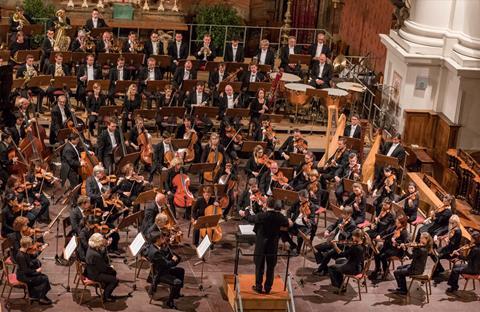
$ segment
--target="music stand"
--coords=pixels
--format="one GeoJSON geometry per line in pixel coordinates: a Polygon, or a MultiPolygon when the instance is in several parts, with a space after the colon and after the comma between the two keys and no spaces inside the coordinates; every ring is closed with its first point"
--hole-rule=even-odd
{"type": "Polygon", "coordinates": [[[157,191],[156,189],[152,189],[152,190],[145,191],[139,194],[135,200],[133,201],[133,205],[141,205],[154,200],[157,193],[157,191]]]}
{"type": "MultiPolygon", "coordinates": [[[[297,235],[301,237],[302,238],[304,243],[303,248],[304,251],[303,256],[303,263],[302,270],[304,273],[306,265],[307,251],[310,250],[312,250],[313,252],[314,248],[313,245],[308,236],[300,230],[299,229],[297,235]]],[[[301,277],[299,282],[301,286],[302,285],[303,286],[305,281],[304,281],[303,277],[301,277]]]]}
{"type": "Polygon", "coordinates": [[[294,168],[286,167],[281,167],[280,166],[279,171],[282,172],[285,177],[290,181],[293,179],[294,173],[294,168]]]}
{"type": "Polygon", "coordinates": [[[73,63],[81,63],[85,61],[87,56],[90,53],[84,52],[61,52],[64,57],[64,62],[65,60],[65,55],[67,55],[69,57],[69,61],[73,63]],[[67,53],[65,54],[63,54],[63,53],[67,53]]]}
{"type": "Polygon", "coordinates": [[[185,116],[186,108],[184,107],[161,107],[161,109],[157,111],[157,114],[162,117],[166,117],[175,116],[179,118],[183,118],[184,114],[185,116]]]}
{"type": "Polygon", "coordinates": [[[109,88],[110,80],[90,80],[87,82],[87,86],[86,91],[93,91],[93,86],[96,82],[100,86],[102,90],[108,90],[109,88]]]}
{"type": "Polygon", "coordinates": [[[141,267],[139,269],[138,267],[138,254],[143,247],[145,245],[146,241],[142,233],[140,231],[135,238],[129,246],[129,249],[131,253],[135,258],[135,263],[134,278],[132,288],[135,291],[137,287],[136,286],[137,270],[140,271],[141,267]]]}
{"type": "Polygon", "coordinates": [[[155,109],[135,109],[133,113],[133,116],[139,116],[145,119],[155,119],[157,112],[157,110],[155,109]]]}
{"type": "Polygon", "coordinates": [[[237,69],[242,68],[244,72],[247,72],[249,68],[249,65],[244,63],[234,62],[225,62],[227,72],[235,72],[237,69]]]}
{"type": "Polygon", "coordinates": [[[172,60],[171,56],[169,55],[150,55],[149,58],[152,58],[156,60],[156,64],[161,68],[168,68],[171,66],[172,60]]]}
{"type": "Polygon", "coordinates": [[[250,82],[248,87],[248,91],[251,92],[255,93],[259,90],[257,89],[263,89],[267,91],[270,90],[271,86],[271,83],[269,82],[250,82]]]}
{"type": "Polygon", "coordinates": [[[352,149],[357,152],[360,152],[361,150],[362,142],[360,139],[348,137],[349,136],[342,136],[341,138],[345,139],[346,141],[347,148],[352,149]]]}
{"type": "Polygon", "coordinates": [[[356,181],[348,179],[344,178],[346,179],[343,179],[344,186],[344,190],[349,193],[353,192],[353,184],[356,183],[360,183],[362,186],[363,191],[364,189],[365,194],[368,194],[368,186],[367,184],[360,181],[356,181]]]}
{"type": "Polygon", "coordinates": [[[219,83],[218,91],[220,92],[224,91],[226,86],[229,85],[231,86],[234,92],[235,93],[239,93],[241,90],[242,82],[238,81],[234,82],[227,82],[223,81],[219,83]]]}
{"type": "Polygon", "coordinates": [[[257,64],[258,70],[260,72],[267,73],[271,71],[272,70],[272,66],[271,65],[263,64],[265,65],[257,64]]]}
{"type": "Polygon", "coordinates": [[[298,192],[289,190],[285,190],[280,188],[275,188],[272,190],[272,194],[275,199],[284,201],[289,202],[295,202],[297,199],[298,201],[298,192]]]}
{"type": "Polygon", "coordinates": [[[131,84],[135,84],[136,86],[136,81],[128,80],[117,80],[115,83],[115,94],[125,94],[131,84]]]}
{"type": "Polygon", "coordinates": [[[27,25],[24,25],[22,29],[23,33],[28,37],[36,35],[40,35],[44,33],[44,25],[42,24],[31,24],[27,25]]]}
{"type": "Polygon", "coordinates": [[[382,166],[380,167],[390,166],[397,169],[400,168],[398,159],[394,157],[390,157],[382,154],[377,153],[375,156],[375,165],[382,166]]]}
{"type": "Polygon", "coordinates": [[[218,69],[219,66],[221,62],[209,61],[207,61],[206,65],[204,70],[208,72],[213,72],[218,69]]]}
{"type": "MultiPolygon", "coordinates": [[[[55,57],[57,54],[61,54],[62,56],[62,62],[63,64],[67,64],[72,63],[72,52],[67,51],[63,52],[60,52],[52,51],[50,55],[49,60],[51,64],[55,64],[55,57]]],[[[84,58],[79,61],[81,62],[84,58]]],[[[80,52],[78,53],[82,53],[84,52],[80,52]]],[[[86,57],[86,52],[85,55],[86,57]]]]}
{"type": "Polygon", "coordinates": [[[116,63],[117,59],[123,54],[119,53],[99,53],[97,57],[97,63],[101,65],[111,65],[115,63],[116,63]]]}
{"type": "Polygon", "coordinates": [[[249,117],[250,113],[250,109],[246,108],[228,108],[226,111],[225,115],[228,117],[235,117],[244,118],[249,117]]]}
{"type": "Polygon", "coordinates": [[[191,174],[198,173],[199,175],[199,180],[200,180],[203,173],[206,172],[213,172],[213,171],[217,165],[216,163],[193,163],[195,164],[191,164],[188,170],[188,172],[193,173],[191,174]]]}
{"type": "MultiPolygon", "coordinates": [[[[210,250],[211,244],[210,238],[207,234],[203,239],[202,241],[196,249],[198,258],[201,260],[193,265],[195,265],[202,264],[201,269],[201,274],[200,281],[199,290],[203,292],[206,288],[207,289],[211,287],[211,285],[205,288],[204,289],[203,283],[204,267],[205,261],[206,263],[205,257],[205,253],[210,250]]],[[[197,228],[197,224],[199,223],[200,219],[205,217],[200,217],[195,225],[195,228],[197,228]]],[[[219,215],[215,215],[215,216],[220,217],[219,215]]],[[[218,220],[221,218],[218,218],[217,223],[218,225],[218,220]]],[[[212,216],[207,216],[210,217],[214,217],[212,216]]]]}
{"type": "Polygon", "coordinates": [[[104,32],[112,32],[112,28],[110,27],[101,27],[99,28],[95,28],[91,30],[90,35],[91,37],[99,39],[98,38],[98,37],[103,35],[104,32]]]}
{"type": "Polygon", "coordinates": [[[24,78],[21,78],[17,79],[13,79],[12,86],[11,85],[11,90],[13,90],[18,89],[23,87],[25,80],[24,78]]]}
{"type": "MultiPolygon", "coordinates": [[[[139,211],[139,212],[129,215],[123,218],[119,223],[117,227],[118,230],[121,230],[126,228],[136,223],[138,224],[140,219],[144,213],[143,211],[139,211]]],[[[128,244],[129,238],[129,231],[126,231],[126,241],[128,244]]]]}
{"type": "Polygon", "coordinates": [[[65,87],[66,87],[71,90],[76,88],[77,86],[77,80],[76,76],[64,76],[60,77],[55,77],[51,80],[53,80],[53,85],[52,83],[53,88],[58,89],[62,89],[65,87]]]}
{"type": "Polygon", "coordinates": [[[215,118],[218,114],[219,113],[219,109],[218,107],[202,106],[194,106],[192,115],[195,116],[207,116],[211,118],[215,118]]]}
{"type": "Polygon", "coordinates": [[[338,219],[342,214],[342,211],[339,206],[336,205],[330,202],[329,201],[329,205],[328,203],[330,209],[334,214],[338,219]]]}
{"type": "Polygon", "coordinates": [[[50,85],[50,81],[52,78],[51,76],[47,75],[42,75],[38,76],[32,77],[28,83],[28,87],[47,87],[50,85]]]}
{"type": "Polygon", "coordinates": [[[133,164],[137,161],[140,155],[140,152],[136,152],[125,155],[121,158],[120,159],[117,165],[117,170],[116,168],[117,174],[125,165],[130,163],[133,164]]]}
{"type": "Polygon", "coordinates": [[[69,135],[72,131],[70,128],[66,128],[58,130],[57,135],[57,141],[59,142],[63,142],[67,139],[69,135]]]}
{"type": "Polygon", "coordinates": [[[311,55],[295,54],[290,54],[288,58],[288,63],[291,64],[302,64],[309,65],[311,62],[311,55]]]}
{"type": "Polygon", "coordinates": [[[187,148],[189,146],[190,140],[188,139],[172,139],[171,141],[172,145],[176,150],[181,149],[187,148]]]}
{"type": "Polygon", "coordinates": [[[117,105],[115,106],[102,106],[100,107],[98,112],[99,120],[104,120],[102,119],[106,116],[115,116],[121,114],[123,110],[123,106],[117,105]]]}
{"type": "Polygon", "coordinates": [[[41,50],[20,50],[16,52],[15,56],[15,60],[19,63],[25,63],[27,54],[28,55],[32,55],[34,59],[34,62],[39,62],[41,54],[41,50]]]}
{"type": "Polygon", "coordinates": [[[280,123],[282,121],[283,117],[283,115],[279,114],[263,114],[263,116],[267,118],[273,123],[280,123]]]}
{"type": "Polygon", "coordinates": [[[171,84],[170,81],[166,80],[148,80],[147,83],[146,90],[152,93],[158,93],[165,90],[165,86],[171,84]]]}
{"type": "Polygon", "coordinates": [[[193,90],[197,82],[197,80],[195,79],[186,79],[188,80],[183,80],[182,87],[181,85],[181,90],[184,91],[184,92],[193,90]]]}
{"type": "Polygon", "coordinates": [[[267,145],[267,142],[259,141],[244,141],[244,142],[242,146],[241,152],[244,152],[249,153],[253,152],[256,146],[260,145],[265,149],[267,145]]]}
{"type": "Polygon", "coordinates": [[[305,159],[305,154],[301,153],[290,153],[289,156],[290,157],[288,161],[289,165],[298,165],[304,161],[305,159]]]}

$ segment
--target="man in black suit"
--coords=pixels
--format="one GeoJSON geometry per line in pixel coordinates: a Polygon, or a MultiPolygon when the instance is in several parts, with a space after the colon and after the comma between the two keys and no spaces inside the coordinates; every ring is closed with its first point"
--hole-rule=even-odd
{"type": "Polygon", "coordinates": [[[392,136],[392,141],[384,144],[381,151],[382,154],[387,156],[396,158],[398,159],[400,164],[402,162],[406,154],[405,150],[401,144],[401,134],[398,133],[392,136]]]}
{"type": "Polygon", "coordinates": [[[112,33],[108,31],[104,31],[102,35],[102,38],[98,40],[95,47],[95,51],[97,54],[100,53],[111,53],[113,52],[112,47],[113,49],[112,42],[112,33]]]}
{"type": "Polygon", "coordinates": [[[243,63],[244,61],[244,51],[243,47],[239,46],[239,39],[235,37],[234,39],[233,37],[231,44],[227,44],[226,48],[225,49],[224,61],[227,62],[236,62],[243,63]]]}
{"type": "Polygon", "coordinates": [[[75,235],[79,238],[83,225],[83,220],[85,216],[85,212],[89,209],[91,205],[89,196],[84,195],[80,195],[77,200],[75,207],[71,210],[69,218],[70,219],[71,227],[71,234],[75,235]]]}
{"type": "Polygon", "coordinates": [[[260,43],[260,49],[257,54],[256,57],[258,60],[258,64],[263,65],[270,65],[273,70],[275,59],[275,53],[270,49],[269,48],[269,42],[267,39],[263,39],[260,43]]]}
{"type": "Polygon", "coordinates": [[[163,55],[164,53],[164,49],[163,44],[164,43],[160,42],[159,34],[155,31],[151,33],[150,40],[146,41],[144,45],[144,53],[146,54],[146,58],[148,58],[152,55],[163,55]]]}
{"type": "Polygon", "coordinates": [[[55,16],[54,16],[47,21],[47,28],[55,28],[56,25],[71,25],[71,22],[69,17],[66,17],[66,13],[64,9],[59,9],[55,14],[55,16]]]}
{"type": "MultiPolygon", "coordinates": [[[[14,36],[19,30],[20,32],[23,28],[20,22],[14,20],[12,14],[9,19],[9,32],[13,34],[14,36]]],[[[35,24],[34,20],[27,14],[25,12],[22,6],[17,6],[16,9],[17,12],[25,17],[26,20],[31,24],[35,24]]]]}
{"type": "Polygon", "coordinates": [[[245,72],[242,79],[242,91],[244,92],[248,91],[249,85],[252,82],[261,82],[265,80],[265,76],[262,72],[258,72],[258,66],[255,64],[251,64],[248,72],[245,72]]]}
{"type": "Polygon", "coordinates": [[[347,137],[359,139],[361,138],[361,127],[359,123],[359,117],[357,114],[353,114],[351,118],[351,122],[350,125],[346,126],[344,132],[343,136],[347,137]]]}
{"type": "Polygon", "coordinates": [[[227,109],[238,108],[243,108],[244,106],[241,94],[235,93],[232,86],[228,83],[220,94],[218,98],[219,116],[220,120],[223,120],[229,124],[232,125],[236,124],[237,126],[241,120],[237,117],[230,117],[226,118],[225,113],[227,109]]]}
{"type": "Polygon", "coordinates": [[[177,32],[175,35],[175,41],[169,43],[168,48],[168,55],[172,57],[172,66],[171,70],[173,74],[176,70],[178,65],[179,60],[182,60],[187,59],[188,55],[188,44],[182,41],[183,37],[182,33],[177,32]]]}
{"type": "Polygon", "coordinates": [[[209,73],[208,84],[210,90],[217,90],[220,83],[221,82],[228,77],[228,73],[226,71],[226,67],[224,63],[220,63],[218,67],[215,71],[209,73]]]}
{"type": "Polygon", "coordinates": [[[78,100],[85,104],[86,102],[87,89],[88,81],[102,79],[102,72],[99,66],[95,65],[95,59],[93,54],[89,54],[86,58],[86,64],[80,65],[77,75],[77,91],[76,95],[78,100]]]}
{"type": "Polygon", "coordinates": [[[40,68],[43,73],[45,68],[49,64],[49,60],[51,53],[54,49],[54,33],[55,35],[54,29],[48,29],[41,46],[42,54],[40,61],[40,68]]]}
{"type": "Polygon", "coordinates": [[[288,161],[290,157],[289,154],[292,153],[299,153],[301,152],[306,154],[307,150],[300,151],[296,146],[296,142],[300,140],[304,140],[308,147],[308,143],[302,136],[300,129],[296,128],[294,129],[293,130],[293,135],[288,137],[279,149],[279,152],[282,157],[283,158],[288,161]]]}
{"type": "Polygon", "coordinates": [[[317,89],[330,88],[330,81],[333,76],[333,65],[326,63],[327,58],[325,54],[321,54],[318,62],[314,63],[311,68],[311,85],[317,89]]]}
{"type": "Polygon", "coordinates": [[[111,173],[113,172],[113,167],[114,163],[113,156],[114,149],[120,144],[120,133],[117,127],[118,122],[115,118],[111,118],[107,125],[107,129],[103,130],[99,137],[97,142],[98,150],[98,158],[108,172],[111,173]]]}
{"type": "Polygon", "coordinates": [[[317,42],[310,47],[310,54],[312,57],[312,66],[314,62],[318,62],[318,60],[321,54],[325,54],[328,57],[330,57],[330,50],[325,41],[325,34],[323,33],[318,33],[317,36],[317,42]]]}
{"type": "Polygon", "coordinates": [[[345,138],[340,138],[337,144],[338,144],[337,148],[335,152],[326,162],[324,167],[319,169],[320,172],[323,173],[321,177],[322,186],[326,187],[326,181],[334,178],[335,173],[338,169],[347,165],[349,157],[350,151],[347,149],[346,140],[345,138]]]}
{"type": "Polygon", "coordinates": [[[464,256],[460,256],[458,251],[453,254],[458,258],[465,261],[467,263],[456,263],[451,271],[448,281],[449,288],[447,289],[447,293],[452,293],[457,291],[459,287],[458,284],[458,280],[461,274],[476,275],[480,275],[480,234],[477,230],[472,233],[472,241],[474,245],[466,257],[464,256]]]}
{"type": "Polygon", "coordinates": [[[283,204],[270,197],[267,201],[267,209],[257,214],[247,216],[244,210],[239,211],[240,216],[245,217],[249,222],[254,223],[254,231],[256,234],[255,254],[254,258],[255,266],[255,275],[256,281],[254,286],[252,286],[253,290],[259,293],[265,292],[266,294],[270,293],[274,278],[274,272],[277,261],[278,244],[281,231],[291,225],[288,220],[281,212],[283,204]],[[266,277],[264,285],[263,283],[263,277],[265,270],[265,262],[266,264],[266,277]]]}
{"type": "Polygon", "coordinates": [[[143,92],[147,99],[147,109],[151,109],[154,96],[151,92],[147,90],[147,82],[155,80],[163,80],[163,74],[161,68],[157,66],[155,58],[151,57],[147,59],[147,66],[140,71],[139,76],[140,92],[143,92]]]}
{"type": "Polygon", "coordinates": [[[60,177],[62,186],[64,185],[66,180],[68,179],[71,188],[77,186],[80,182],[79,169],[83,164],[83,160],[81,160],[81,150],[79,144],[80,139],[77,134],[71,133],[68,138],[68,140],[61,152],[61,162],[60,177]]]}
{"type": "Polygon", "coordinates": [[[189,92],[185,100],[185,107],[187,108],[187,112],[189,112],[196,106],[207,106],[210,99],[208,94],[204,91],[204,82],[202,81],[197,81],[194,92],[189,92]]]}
{"type": "Polygon", "coordinates": [[[100,15],[99,10],[95,8],[92,10],[91,17],[86,22],[84,27],[87,31],[91,31],[93,29],[99,28],[103,28],[108,27],[104,19],[99,17],[100,15]]]}
{"type": "Polygon", "coordinates": [[[271,176],[277,175],[279,172],[279,167],[277,162],[273,161],[270,166],[269,170],[265,171],[259,178],[259,186],[260,192],[264,195],[271,196],[274,194],[272,193],[274,188],[280,188],[282,187],[278,181],[274,181],[271,176]]]}
{"type": "Polygon", "coordinates": [[[103,203],[103,199],[102,195],[106,190],[107,186],[104,186],[100,181],[106,176],[104,167],[100,164],[95,166],[94,167],[92,176],[88,177],[85,182],[86,186],[86,193],[90,200],[92,204],[105,210],[106,208],[103,203]]]}
{"type": "Polygon", "coordinates": [[[193,68],[192,62],[190,61],[186,61],[184,67],[178,67],[175,72],[172,82],[175,88],[179,88],[182,84],[183,80],[188,80],[197,79],[197,73],[193,68]]]}
{"type": "MultiPolygon", "coordinates": [[[[28,55],[27,54],[25,63],[23,64],[17,69],[16,76],[17,79],[22,78],[24,78],[29,75],[33,75],[34,76],[39,74],[34,65],[34,58],[32,55],[28,55]]],[[[43,98],[45,95],[45,91],[39,87],[32,87],[28,88],[32,93],[32,94],[37,96],[37,102],[36,111],[41,113],[42,109],[43,98]]]]}
{"type": "Polygon", "coordinates": [[[152,182],[153,180],[154,174],[159,171],[161,171],[164,166],[164,156],[171,146],[171,134],[165,131],[161,134],[162,138],[162,140],[158,143],[153,146],[153,160],[152,158],[153,163],[151,168],[150,169],[149,181],[152,182]]]}
{"type": "Polygon", "coordinates": [[[8,128],[13,140],[18,147],[20,141],[24,138],[26,134],[24,122],[25,121],[24,116],[17,111],[17,112],[14,113],[15,119],[15,123],[12,127],[8,128]]]}
{"type": "Polygon", "coordinates": [[[106,97],[101,91],[101,87],[99,83],[95,82],[93,85],[93,92],[87,97],[85,106],[87,111],[88,119],[87,121],[88,125],[88,129],[91,136],[94,136],[93,132],[98,119],[98,114],[101,107],[106,105],[106,97]]]}
{"type": "Polygon", "coordinates": [[[293,35],[288,38],[288,45],[281,48],[280,51],[280,58],[281,62],[279,67],[285,69],[283,70],[287,73],[291,73],[296,75],[300,75],[301,69],[301,64],[289,63],[289,56],[292,54],[301,54],[301,48],[297,46],[296,45],[296,39],[293,35]]]}
{"type": "Polygon", "coordinates": [[[202,44],[198,47],[197,51],[195,54],[195,56],[198,60],[206,62],[207,61],[214,61],[214,60],[216,56],[216,49],[213,45],[212,42],[212,38],[210,34],[205,34],[203,40],[202,44]]]}
{"type": "MultiPolygon", "coordinates": [[[[63,63],[63,55],[59,52],[55,53],[55,63],[50,63],[46,68],[46,75],[50,75],[54,78],[60,76],[69,76],[70,74],[70,69],[68,65],[63,63]]],[[[49,98],[50,102],[54,103],[55,97],[54,91],[58,91],[62,89],[57,88],[52,87],[54,86],[49,86],[47,89],[46,93],[49,98]]]]}
{"type": "Polygon", "coordinates": [[[158,214],[163,211],[167,209],[166,204],[167,206],[167,202],[166,197],[163,193],[157,193],[154,201],[146,205],[145,210],[144,218],[142,222],[141,228],[141,232],[145,235],[149,234],[147,232],[150,228],[155,222],[155,219],[158,214]]]}
{"type": "Polygon", "coordinates": [[[109,100],[112,105],[114,104],[115,90],[115,88],[117,81],[131,80],[133,78],[132,75],[131,71],[127,68],[125,66],[125,60],[123,56],[120,56],[117,60],[117,66],[110,69],[109,76],[110,83],[109,90],[109,100]]]}
{"type": "Polygon", "coordinates": [[[72,116],[72,112],[67,104],[67,100],[64,95],[60,95],[57,100],[57,105],[53,106],[51,113],[50,136],[49,141],[50,139],[50,144],[54,145],[57,141],[56,137],[59,130],[65,128],[66,121],[72,116]]]}
{"type": "Polygon", "coordinates": [[[143,49],[140,48],[142,47],[138,45],[138,42],[137,33],[133,31],[131,31],[128,35],[127,42],[126,40],[122,48],[122,52],[129,53],[143,53],[143,49]]]}

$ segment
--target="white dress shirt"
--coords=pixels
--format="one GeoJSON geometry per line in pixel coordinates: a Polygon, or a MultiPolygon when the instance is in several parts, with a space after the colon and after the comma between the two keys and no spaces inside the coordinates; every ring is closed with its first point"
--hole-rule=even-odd
{"type": "Polygon", "coordinates": [[[203,93],[198,93],[197,91],[196,96],[196,102],[199,106],[202,102],[203,98],[203,93]]]}
{"type": "Polygon", "coordinates": [[[155,80],[155,70],[153,69],[149,69],[148,72],[148,76],[147,80],[155,80]]]}
{"type": "Polygon", "coordinates": [[[95,180],[100,191],[101,193],[104,186],[103,185],[98,178],[95,177],[95,180]]]}
{"type": "Polygon", "coordinates": [[[256,80],[256,74],[254,74],[252,73],[250,77],[250,82],[255,82],[256,80]]]}
{"type": "Polygon", "coordinates": [[[93,28],[97,28],[98,26],[98,18],[92,18],[93,28]]]}
{"type": "Polygon", "coordinates": [[[181,42],[176,42],[177,55],[179,59],[180,58],[180,54],[181,42]]]}
{"type": "Polygon", "coordinates": [[[111,132],[107,130],[108,133],[112,143],[112,149],[116,147],[117,145],[117,143],[115,137],[115,133],[111,132]]]}
{"type": "Polygon", "coordinates": [[[323,44],[317,44],[317,48],[316,50],[315,57],[319,57],[321,55],[323,47],[323,44]]]}
{"type": "Polygon", "coordinates": [[[289,45],[289,56],[291,54],[295,54],[294,47],[290,47],[289,45]]]}
{"type": "Polygon", "coordinates": [[[76,146],[70,142],[71,145],[74,149],[79,159],[80,159],[80,155],[78,151],[76,146]]]}
{"type": "Polygon", "coordinates": [[[395,144],[392,144],[392,145],[387,153],[386,157],[387,156],[391,156],[396,148],[399,144],[399,143],[395,144]]]}
{"type": "Polygon", "coordinates": [[[158,55],[159,53],[158,49],[159,47],[159,43],[157,42],[152,42],[153,51],[152,55],[158,55]]]}
{"type": "Polygon", "coordinates": [[[166,142],[163,142],[164,152],[165,153],[170,151],[171,150],[170,145],[165,143],[166,142]]]}
{"type": "Polygon", "coordinates": [[[259,61],[260,66],[261,65],[265,65],[265,62],[268,50],[263,50],[262,48],[259,61]]]}
{"type": "Polygon", "coordinates": [[[190,71],[189,71],[185,69],[184,72],[183,80],[188,80],[190,76],[190,71]]]}
{"type": "Polygon", "coordinates": [[[349,137],[352,138],[354,137],[354,134],[356,130],[356,127],[359,125],[351,125],[351,127],[349,137]]]}
{"type": "Polygon", "coordinates": [[[236,56],[238,48],[238,46],[234,47],[233,45],[232,47],[232,52],[233,58],[233,62],[236,62],[236,56]]]}
{"type": "Polygon", "coordinates": [[[120,81],[124,80],[124,71],[123,67],[121,68],[117,68],[118,72],[118,79],[116,80],[122,80],[120,81]]]}
{"type": "Polygon", "coordinates": [[[63,124],[67,121],[67,117],[65,111],[65,109],[60,106],[59,107],[61,113],[62,119],[62,124],[63,124]]]}
{"type": "Polygon", "coordinates": [[[87,65],[87,81],[95,80],[94,79],[94,70],[93,65],[87,65]]]}
{"type": "Polygon", "coordinates": [[[319,67],[318,78],[321,78],[322,76],[325,64],[319,63],[319,67]]]}
{"type": "Polygon", "coordinates": [[[234,100],[233,95],[228,96],[227,94],[227,107],[231,109],[232,108],[234,108],[234,100]]]}

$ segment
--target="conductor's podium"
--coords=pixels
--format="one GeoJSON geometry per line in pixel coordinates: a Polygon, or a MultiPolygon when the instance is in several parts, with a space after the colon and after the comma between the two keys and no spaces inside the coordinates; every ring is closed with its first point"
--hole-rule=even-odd
{"type": "Polygon", "coordinates": [[[230,304],[234,311],[254,312],[283,312],[289,310],[289,305],[293,305],[293,302],[290,302],[290,296],[288,290],[284,290],[284,282],[281,277],[277,275],[274,280],[273,286],[270,294],[259,294],[252,290],[252,286],[255,285],[255,274],[239,274],[238,277],[239,292],[236,291],[234,287],[234,274],[224,274],[224,290],[230,304]]]}

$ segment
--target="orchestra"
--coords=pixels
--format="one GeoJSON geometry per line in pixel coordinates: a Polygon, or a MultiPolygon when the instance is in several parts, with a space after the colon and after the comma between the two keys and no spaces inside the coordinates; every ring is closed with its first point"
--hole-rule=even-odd
{"type": "MultiPolygon", "coordinates": [[[[278,51],[280,67],[275,69],[277,54],[268,39],[260,37],[258,49],[251,63],[245,64],[247,46],[235,35],[225,46],[224,57],[211,72],[206,72],[209,63],[221,56],[211,34],[201,34],[198,46],[191,49],[180,31],[167,43],[158,31],[151,31],[146,42],[131,31],[123,42],[107,30],[92,39],[91,30],[108,26],[95,8],[66,51],[55,50],[57,23],[71,24],[63,9],[54,16],[42,40],[40,64],[30,53],[16,68],[15,78],[24,80],[25,84],[11,91],[14,104],[13,119],[0,130],[0,188],[3,198],[1,235],[12,242],[12,254],[17,280],[27,285],[30,299],[44,305],[54,304],[47,296],[51,282],[38,257],[47,247],[43,235],[66,215],[70,226],[65,238],[75,236],[77,247],[73,257],[83,266],[85,277],[101,285],[104,303],[116,301],[113,291],[122,283],[110,257],[126,257],[120,243],[124,223],[135,217],[128,227],[145,239],[140,255],[150,264],[148,295],[153,298],[160,283],[171,288],[165,306],[174,310],[184,285],[193,281],[185,275],[185,257],[179,255],[180,250],[197,248],[207,236],[215,248],[224,248],[231,232],[226,225],[251,224],[255,235],[255,284],[251,286],[256,294],[269,295],[272,291],[279,241],[287,243],[288,257],[305,257],[312,245],[317,269],[311,274],[329,277],[337,295],[346,292],[345,275],[358,275],[366,270],[372,283],[387,282],[391,258],[411,257],[411,263],[397,267],[393,273],[398,287],[390,291],[400,295],[407,295],[406,277],[423,273],[429,256],[438,260],[432,278],[439,283],[446,278],[447,271],[439,261],[456,261],[448,276],[449,292],[457,292],[459,275],[480,273],[480,234],[473,232],[467,243],[460,215],[455,212],[455,196],[442,194],[442,205],[431,205],[430,211],[422,211],[420,186],[404,178],[406,150],[398,133],[383,141],[377,154],[396,159],[403,168],[374,164],[373,182],[365,183],[365,156],[363,150],[354,150],[350,140],[358,140],[365,146],[362,115],[343,106],[347,123],[329,149],[315,148],[320,140],[301,125],[291,122],[287,131],[276,122],[275,90],[255,85],[274,82],[270,75],[280,71],[297,76],[316,89],[332,88],[335,74],[326,35],[320,32],[307,53],[292,35],[278,51]],[[27,83],[43,73],[51,77],[51,84],[44,89],[27,83]],[[290,55],[311,55],[311,64],[292,63],[290,55]],[[55,79],[73,77],[76,87],[55,85],[55,79]],[[203,219],[218,215],[219,223],[200,228],[203,219]],[[73,52],[84,53],[78,62],[65,58],[73,52]],[[141,64],[129,63],[132,54],[143,55],[141,64]],[[170,56],[170,63],[166,67],[158,61],[158,56],[170,56]],[[100,63],[102,54],[116,55],[106,64],[100,63]],[[59,205],[67,205],[66,214],[55,216],[59,205]],[[233,63],[244,64],[248,69],[230,69],[233,63]],[[188,226],[192,244],[184,243],[188,226]],[[319,218],[324,212],[326,225],[319,224],[319,218]],[[374,262],[373,268],[364,267],[369,259],[374,262]],[[327,220],[327,214],[336,218],[333,223],[327,220]],[[156,90],[149,87],[160,82],[156,90]]],[[[16,39],[11,43],[12,63],[17,51],[30,49],[22,29],[29,18],[20,8],[9,26],[16,39]]]]}

